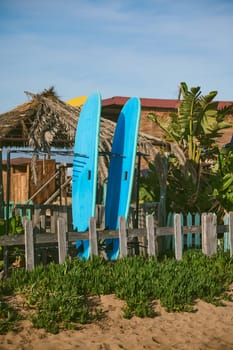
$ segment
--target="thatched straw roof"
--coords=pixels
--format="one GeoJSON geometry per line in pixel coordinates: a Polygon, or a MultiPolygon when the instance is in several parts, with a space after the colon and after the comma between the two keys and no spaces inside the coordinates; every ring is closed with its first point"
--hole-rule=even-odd
{"type": "MultiPolygon", "coordinates": [[[[25,92],[31,99],[31,100],[6,113],[0,114],[0,146],[17,146],[30,147],[36,151],[42,151],[49,152],[51,146],[58,147],[71,147],[74,145],[75,133],[79,114],[81,109],[67,104],[60,99],[56,94],[53,87],[40,93],[36,94],[25,92]]],[[[156,146],[169,145],[166,142],[146,134],[139,133],[138,142],[138,151],[149,155],[148,159],[153,159],[158,150],[156,146]]],[[[100,139],[99,152],[110,152],[111,148],[112,140],[115,128],[115,123],[105,118],[101,118],[100,133],[100,139]]],[[[107,178],[108,157],[101,156],[99,163],[99,172],[102,179],[107,178]]]]}
{"type": "Polygon", "coordinates": [[[50,147],[52,145],[56,147],[69,147],[73,144],[78,115],[80,114],[80,108],[76,108],[68,105],[59,99],[53,87],[38,94],[33,94],[29,92],[25,92],[31,99],[29,102],[25,103],[6,113],[0,115],[0,146],[20,146],[31,147],[36,150],[40,150],[47,151],[50,147]]]}

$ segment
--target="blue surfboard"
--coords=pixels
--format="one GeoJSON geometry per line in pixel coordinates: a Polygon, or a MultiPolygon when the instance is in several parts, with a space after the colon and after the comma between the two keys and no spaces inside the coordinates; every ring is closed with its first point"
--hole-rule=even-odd
{"type": "MultiPolygon", "coordinates": [[[[79,118],[75,138],[72,183],[72,207],[73,227],[81,233],[89,229],[89,218],[95,216],[96,204],[97,170],[98,172],[98,156],[99,134],[101,110],[101,97],[99,93],[94,93],[88,97],[88,98],[83,106],[79,118]]],[[[76,244],[78,251],[78,256],[82,258],[88,259],[90,254],[89,247],[89,241],[78,240],[76,244]]]]}
{"type": "MultiPolygon", "coordinates": [[[[123,216],[127,218],[130,205],[135,167],[135,161],[137,149],[137,143],[140,120],[141,106],[139,98],[133,97],[126,102],[121,111],[118,119],[114,134],[110,159],[105,208],[105,229],[118,229],[119,225],[119,217],[123,216]]],[[[106,239],[106,253],[109,258],[113,260],[117,258],[119,254],[119,239],[106,239]]]]}

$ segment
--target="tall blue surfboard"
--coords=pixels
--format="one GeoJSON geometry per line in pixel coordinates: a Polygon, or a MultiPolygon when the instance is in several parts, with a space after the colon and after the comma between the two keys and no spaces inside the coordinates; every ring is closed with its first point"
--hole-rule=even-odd
{"type": "MultiPolygon", "coordinates": [[[[73,227],[81,233],[89,229],[89,218],[95,216],[96,204],[97,173],[98,169],[98,156],[99,134],[101,110],[101,97],[99,93],[94,93],[88,97],[88,98],[83,106],[79,118],[75,138],[72,183],[72,207],[73,227]]],[[[78,251],[78,256],[82,258],[88,259],[90,254],[89,249],[89,241],[83,240],[78,240],[76,244],[78,251]]]]}
{"type": "MultiPolygon", "coordinates": [[[[135,168],[135,163],[137,148],[138,131],[140,122],[141,106],[139,98],[133,97],[126,102],[121,111],[118,119],[114,134],[110,159],[105,208],[105,225],[106,229],[118,229],[119,225],[119,217],[123,216],[127,219],[130,204],[135,168]]],[[[106,253],[109,258],[113,260],[117,258],[119,254],[119,239],[106,239],[106,253]]]]}

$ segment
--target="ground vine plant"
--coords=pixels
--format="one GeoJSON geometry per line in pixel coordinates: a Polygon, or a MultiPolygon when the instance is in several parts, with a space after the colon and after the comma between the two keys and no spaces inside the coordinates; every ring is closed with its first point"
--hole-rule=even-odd
{"type": "Polygon", "coordinates": [[[30,318],[35,328],[44,328],[47,332],[56,333],[63,329],[77,328],[79,324],[92,322],[104,316],[98,304],[94,305],[95,296],[114,293],[119,298],[125,301],[125,305],[122,310],[124,317],[129,318],[135,315],[141,317],[157,317],[155,304],[156,300],[160,300],[162,306],[169,311],[192,311],[196,300],[200,299],[217,304],[222,303],[227,294],[225,293],[229,285],[233,280],[233,260],[228,253],[220,252],[212,257],[206,257],[199,251],[187,251],[184,255],[182,261],[177,261],[173,258],[166,257],[161,260],[137,256],[129,257],[112,262],[96,257],[89,261],[74,259],[68,259],[61,265],[52,263],[45,267],[39,266],[30,272],[20,269],[12,271],[11,276],[2,281],[0,288],[0,334],[5,333],[17,326],[17,321],[23,317],[7,303],[9,296],[20,295],[29,311],[25,317],[30,318]]]}

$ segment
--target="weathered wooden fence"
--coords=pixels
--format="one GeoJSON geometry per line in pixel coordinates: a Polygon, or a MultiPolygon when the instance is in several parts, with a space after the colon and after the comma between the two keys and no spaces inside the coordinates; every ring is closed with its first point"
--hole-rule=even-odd
{"type": "MultiPolygon", "coordinates": [[[[4,214],[5,220],[10,220],[11,217],[16,214],[22,217],[26,216],[33,221],[33,227],[36,227],[37,232],[43,232],[45,231],[50,232],[54,232],[55,224],[58,216],[63,216],[66,222],[68,231],[72,231],[72,205],[63,205],[41,204],[39,205],[31,203],[23,204],[11,202],[8,205],[4,204],[4,214]]],[[[139,205],[138,212],[138,227],[144,228],[146,223],[146,215],[153,213],[157,218],[158,202],[151,202],[149,203],[144,203],[139,205]]],[[[96,223],[99,228],[104,228],[104,221],[105,207],[101,204],[96,204],[96,223]]],[[[128,225],[131,228],[135,227],[136,219],[136,213],[137,209],[135,205],[131,205],[129,210],[128,225]]]]}
{"type": "Polygon", "coordinates": [[[218,236],[227,236],[231,256],[233,256],[233,211],[227,215],[227,224],[217,225],[216,215],[211,213],[201,215],[201,221],[200,225],[182,225],[182,214],[174,214],[173,219],[173,225],[166,227],[159,227],[155,225],[154,215],[148,215],[146,218],[146,228],[132,229],[127,228],[126,222],[124,217],[119,217],[119,230],[105,230],[97,228],[96,223],[96,218],[90,218],[89,232],[68,232],[65,218],[61,216],[57,216],[55,231],[52,233],[37,233],[30,218],[24,217],[24,234],[18,235],[6,235],[0,236],[0,245],[6,248],[10,246],[25,246],[25,266],[27,270],[32,270],[35,265],[35,248],[41,245],[45,246],[49,244],[53,244],[58,246],[58,251],[59,263],[63,263],[68,253],[68,248],[71,243],[75,244],[76,240],[89,240],[90,244],[90,256],[96,255],[100,255],[98,241],[110,238],[119,238],[120,244],[120,251],[119,258],[126,257],[129,251],[128,246],[129,242],[136,238],[143,238],[146,243],[147,256],[154,256],[158,254],[156,243],[159,237],[165,237],[170,236],[174,238],[174,247],[176,259],[181,260],[184,247],[183,243],[184,237],[188,238],[188,235],[200,235],[201,239],[201,246],[203,253],[209,256],[217,252],[218,236]]]}

